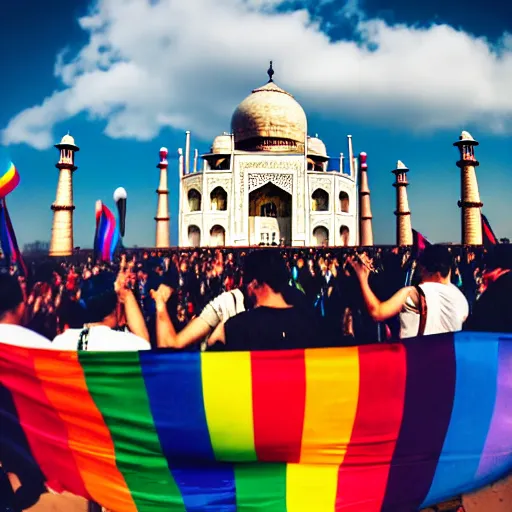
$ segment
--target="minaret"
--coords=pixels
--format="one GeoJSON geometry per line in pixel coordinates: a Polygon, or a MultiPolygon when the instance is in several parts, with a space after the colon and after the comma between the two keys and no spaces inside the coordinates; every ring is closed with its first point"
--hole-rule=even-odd
{"type": "Polygon", "coordinates": [[[159,151],[160,161],[157,166],[160,170],[160,182],[157,191],[158,197],[157,214],[155,218],[156,224],[156,248],[170,248],[170,222],[168,196],[168,159],[167,161],[168,152],[167,148],[163,147],[159,151]]]}
{"type": "Polygon", "coordinates": [[[462,245],[482,245],[483,241],[482,236],[482,229],[481,208],[483,204],[480,199],[475,169],[479,164],[475,157],[474,149],[479,143],[466,131],[462,131],[458,141],[452,145],[459,147],[460,155],[460,159],[456,164],[461,170],[461,200],[457,203],[461,209],[462,245]]]}
{"type": "Polygon", "coordinates": [[[407,180],[407,174],[410,170],[399,160],[397,163],[396,169],[391,172],[396,175],[396,180],[393,185],[396,189],[396,211],[394,212],[396,216],[396,243],[398,247],[411,246],[413,245],[413,239],[411,219],[411,214],[408,203],[407,192],[407,187],[409,184],[407,180]]]}
{"type": "Polygon", "coordinates": [[[73,240],[73,212],[75,208],[73,201],[73,188],[72,179],[73,173],[77,168],[74,163],[74,154],[80,149],[76,145],[73,137],[68,134],[62,138],[61,143],[54,145],[60,152],[59,162],[55,165],[59,170],[59,177],[55,202],[50,206],[54,213],[53,220],[51,241],[49,255],[60,257],[69,256],[73,254],[74,245],[73,240]]]}
{"type": "Polygon", "coordinates": [[[360,179],[359,184],[360,206],[360,246],[373,246],[372,216],[370,202],[370,192],[368,184],[367,165],[367,154],[362,151],[359,155],[360,179]]]}

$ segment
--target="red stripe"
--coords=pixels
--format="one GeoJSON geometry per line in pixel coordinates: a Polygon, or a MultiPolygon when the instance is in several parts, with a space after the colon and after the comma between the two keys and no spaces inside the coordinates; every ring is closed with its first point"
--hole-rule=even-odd
{"type": "Polygon", "coordinates": [[[251,352],[253,395],[253,408],[255,447],[258,460],[273,462],[300,462],[300,457],[305,407],[306,378],[304,350],[269,352],[251,352]]]}
{"type": "Polygon", "coordinates": [[[497,244],[497,240],[488,223],[487,219],[484,218],[484,223],[483,221],[484,229],[484,235],[487,241],[491,244],[495,245],[497,244]]]}
{"type": "Polygon", "coordinates": [[[64,488],[75,494],[85,497],[89,497],[72,453],[69,447],[67,430],[62,420],[47,398],[36,372],[34,363],[29,350],[24,348],[4,345],[2,349],[3,354],[0,360],[0,371],[3,383],[10,391],[16,408],[21,425],[25,433],[30,448],[50,487],[57,489],[64,488]],[[17,371],[12,371],[13,366],[17,371]]]}
{"type": "Polygon", "coordinates": [[[390,466],[401,424],[404,404],[406,377],[406,355],[404,346],[397,344],[383,346],[377,345],[359,346],[360,379],[359,402],[351,438],[344,461],[339,470],[336,506],[336,511],[357,512],[364,510],[380,510],[385,494],[390,466]]]}

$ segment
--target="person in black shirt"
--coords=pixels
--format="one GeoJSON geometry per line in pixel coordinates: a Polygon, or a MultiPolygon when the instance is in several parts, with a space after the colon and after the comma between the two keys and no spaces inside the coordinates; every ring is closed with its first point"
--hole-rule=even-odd
{"type": "Polygon", "coordinates": [[[486,263],[487,269],[483,277],[485,290],[475,304],[472,312],[465,326],[465,330],[484,332],[512,333],[512,246],[495,246],[493,253],[488,255],[486,263]]]}
{"type": "Polygon", "coordinates": [[[291,306],[287,300],[290,289],[288,284],[289,278],[285,263],[277,251],[264,249],[250,253],[246,258],[244,264],[244,282],[247,292],[255,302],[256,307],[252,310],[241,313],[230,319],[213,334],[212,350],[246,351],[307,348],[329,345],[324,327],[312,309],[304,305],[291,306]]]}

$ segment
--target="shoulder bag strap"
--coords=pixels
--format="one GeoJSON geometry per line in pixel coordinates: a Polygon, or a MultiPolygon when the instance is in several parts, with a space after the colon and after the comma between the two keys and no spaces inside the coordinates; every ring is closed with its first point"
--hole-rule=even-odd
{"type": "Polygon", "coordinates": [[[420,316],[419,327],[418,332],[418,336],[423,336],[425,331],[426,324],[427,318],[427,307],[426,298],[423,289],[419,286],[415,286],[418,293],[419,301],[418,308],[420,316]]]}
{"type": "Polygon", "coordinates": [[[89,333],[90,330],[88,326],[84,326],[79,335],[78,343],[77,346],[77,350],[80,351],[87,351],[88,349],[89,333]]]}

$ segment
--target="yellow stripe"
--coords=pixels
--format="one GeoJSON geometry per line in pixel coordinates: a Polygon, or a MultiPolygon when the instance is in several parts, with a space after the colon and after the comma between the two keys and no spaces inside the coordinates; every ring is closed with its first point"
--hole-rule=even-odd
{"type": "Polygon", "coordinates": [[[251,357],[249,352],[233,352],[231,353],[205,353],[201,355],[202,365],[202,379],[204,402],[208,427],[213,448],[217,460],[228,460],[234,462],[252,461],[256,460],[254,437],[252,391],[251,357]]]}
{"type": "Polygon", "coordinates": [[[306,350],[306,402],[300,464],[292,464],[287,467],[287,512],[299,512],[307,510],[318,512],[333,512],[336,498],[338,478],[338,468],[343,462],[351,436],[356,416],[359,391],[359,357],[357,347],[320,350],[306,350]]]}
{"type": "Polygon", "coordinates": [[[7,171],[3,176],[0,176],[0,188],[1,188],[5,185],[12,180],[15,174],[16,170],[15,166],[12,163],[11,165],[7,171]]]}

